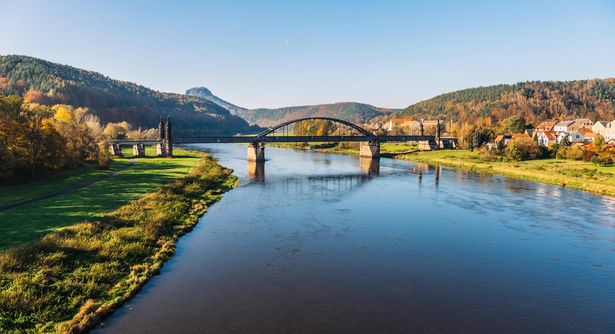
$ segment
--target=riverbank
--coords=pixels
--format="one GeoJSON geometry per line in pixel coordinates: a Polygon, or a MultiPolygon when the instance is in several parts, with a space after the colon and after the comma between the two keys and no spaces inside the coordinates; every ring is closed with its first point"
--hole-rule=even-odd
{"type": "Polygon", "coordinates": [[[457,168],[478,172],[493,174],[577,189],[591,192],[601,195],[615,197],[615,167],[609,167],[597,166],[591,162],[557,159],[543,159],[523,161],[504,161],[498,162],[481,160],[477,152],[473,152],[461,150],[443,150],[439,151],[416,152],[398,155],[394,158],[405,160],[457,168]]]}
{"type": "MultiPolygon", "coordinates": [[[[597,166],[590,162],[559,159],[543,159],[524,161],[504,161],[498,162],[481,160],[477,152],[462,150],[420,151],[413,145],[386,143],[381,145],[381,156],[391,158],[456,168],[472,171],[504,176],[577,189],[594,193],[601,195],[615,197],[615,166],[597,166]]],[[[345,154],[359,154],[358,145],[347,145],[340,147],[333,145],[323,144],[293,148],[313,149],[323,152],[345,154]]]]}
{"type": "Polygon", "coordinates": [[[156,151],[148,151],[148,157],[132,159],[129,151],[126,158],[117,158],[112,161],[110,170],[103,170],[87,167],[71,171],[67,173],[25,184],[0,188],[0,203],[7,205],[33,199],[42,199],[7,210],[0,211],[0,250],[38,239],[56,229],[68,226],[84,220],[100,217],[106,213],[130,202],[178,178],[185,177],[191,169],[198,165],[202,156],[198,153],[177,148],[175,159],[159,158],[155,157],[156,151]],[[63,192],[60,196],[48,196],[63,192]]]}
{"type": "MultiPolygon", "coordinates": [[[[40,239],[4,250],[0,254],[0,333],[49,332],[78,333],[89,329],[138,291],[144,283],[160,269],[163,262],[172,256],[178,238],[192,229],[211,204],[219,200],[224,192],[236,186],[238,181],[231,170],[218,164],[216,159],[197,153],[189,153],[198,155],[199,163],[189,168],[190,172],[179,178],[168,177],[166,184],[147,194],[102,215],[48,233],[40,239]]],[[[183,158],[173,158],[165,160],[179,165],[183,158]]],[[[146,173],[143,178],[153,178],[146,173]]],[[[117,188],[110,194],[116,196],[117,188]]]]}

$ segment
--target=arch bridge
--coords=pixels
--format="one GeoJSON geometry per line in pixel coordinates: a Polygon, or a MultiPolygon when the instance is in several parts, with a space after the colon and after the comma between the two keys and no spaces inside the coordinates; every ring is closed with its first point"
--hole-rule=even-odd
{"type": "Polygon", "coordinates": [[[218,143],[248,143],[248,161],[265,162],[265,143],[297,143],[320,142],[360,142],[360,156],[375,159],[380,158],[380,143],[387,142],[415,142],[419,144],[419,149],[428,150],[438,149],[441,144],[440,131],[435,135],[377,135],[356,124],[340,119],[329,117],[306,117],[284,122],[270,128],[256,135],[248,136],[212,136],[190,137],[172,137],[170,118],[167,118],[166,125],[162,120],[159,127],[161,135],[159,140],[115,140],[111,142],[112,150],[115,146],[118,151],[121,145],[133,145],[134,151],[138,151],[137,146],[154,145],[158,147],[158,154],[164,156],[172,156],[172,144],[218,143]],[[315,120],[323,120],[344,125],[356,131],[359,134],[347,135],[334,135],[310,136],[289,134],[287,127],[301,121],[313,121],[315,120]]]}

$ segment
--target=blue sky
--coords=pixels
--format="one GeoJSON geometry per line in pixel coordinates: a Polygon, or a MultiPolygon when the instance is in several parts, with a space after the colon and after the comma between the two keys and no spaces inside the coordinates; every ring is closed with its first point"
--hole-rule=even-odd
{"type": "Polygon", "coordinates": [[[385,107],[403,107],[444,92],[477,86],[533,80],[564,80],[615,77],[615,1],[466,1],[465,5],[457,1],[211,1],[56,1],[2,0],[3,13],[0,22],[0,54],[23,54],[100,72],[113,78],[132,81],[160,91],[183,92],[192,86],[206,86],[219,96],[244,107],[274,107],[347,101],[357,101],[385,107]]]}

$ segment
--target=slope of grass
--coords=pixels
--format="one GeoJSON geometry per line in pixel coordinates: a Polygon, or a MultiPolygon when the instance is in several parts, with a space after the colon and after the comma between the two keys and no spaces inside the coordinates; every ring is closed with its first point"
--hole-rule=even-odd
{"type": "MultiPolygon", "coordinates": [[[[136,159],[136,164],[112,177],[102,180],[85,188],[57,197],[47,199],[16,208],[0,212],[0,249],[37,239],[55,229],[67,226],[83,220],[100,217],[106,212],[125,204],[177,178],[187,175],[190,169],[198,164],[201,157],[198,153],[175,149],[176,157],[172,159],[149,157],[136,159]]],[[[55,190],[63,187],[61,180],[55,179],[46,183],[41,180],[47,190],[55,190]]],[[[37,194],[41,191],[34,186],[30,186],[20,189],[20,197],[34,196],[27,193],[29,188],[33,194],[37,194]]],[[[92,174],[85,168],[85,176],[74,176],[75,179],[88,179],[92,174]]],[[[128,158],[119,158],[115,164],[120,165],[128,163],[128,158]]],[[[11,195],[3,194],[5,198],[11,195]]]]}
{"type": "Polygon", "coordinates": [[[502,175],[555,185],[564,186],[610,196],[615,196],[615,167],[609,167],[597,166],[590,162],[555,159],[545,159],[525,161],[504,161],[500,162],[484,161],[480,159],[477,152],[443,150],[439,151],[419,152],[399,155],[395,158],[433,164],[442,165],[476,171],[502,175]]]}
{"type": "Polygon", "coordinates": [[[22,201],[32,199],[57,192],[91,182],[107,175],[115,170],[121,169],[127,166],[129,162],[127,159],[115,159],[110,164],[109,169],[101,169],[91,165],[78,168],[57,173],[43,179],[27,183],[16,185],[0,187],[0,207],[22,201]]]}
{"type": "MultiPolygon", "coordinates": [[[[0,333],[25,333],[46,332],[79,333],[86,331],[133,295],[147,280],[159,270],[163,262],[174,253],[176,240],[191,229],[212,203],[220,199],[223,192],[235,186],[238,182],[230,170],[219,165],[216,160],[204,155],[199,164],[189,175],[175,180],[153,192],[120,207],[115,210],[49,233],[41,239],[0,252],[0,333]]],[[[192,161],[197,158],[190,155],[185,163],[178,159],[153,162],[158,168],[147,168],[147,163],[140,163],[142,175],[137,182],[132,180],[130,185],[139,189],[129,191],[134,197],[158,183],[169,181],[172,177],[186,172],[188,168],[195,166],[192,161]]],[[[105,189],[110,196],[104,198],[110,202],[128,179],[108,185],[105,189]]],[[[108,204],[99,204],[101,209],[108,204]]],[[[130,173],[134,178],[140,175],[130,173]]]]}

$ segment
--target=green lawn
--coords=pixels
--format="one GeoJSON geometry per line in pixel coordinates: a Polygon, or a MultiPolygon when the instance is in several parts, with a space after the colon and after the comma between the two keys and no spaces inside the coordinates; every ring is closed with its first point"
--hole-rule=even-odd
{"type": "Polygon", "coordinates": [[[525,161],[510,161],[494,162],[481,160],[477,152],[458,150],[444,150],[440,151],[419,152],[399,155],[396,157],[401,159],[448,166],[489,173],[502,175],[579,189],[604,195],[615,196],[615,166],[604,167],[595,165],[591,162],[555,159],[544,159],[525,161]]]}
{"type": "MultiPolygon", "coordinates": [[[[65,195],[44,200],[13,209],[0,212],[0,249],[36,239],[52,230],[73,224],[77,222],[99,216],[143,195],[153,191],[160,186],[187,174],[189,170],[199,162],[200,158],[199,154],[175,148],[175,157],[171,159],[150,157],[136,159],[136,164],[112,177],[104,179],[90,186],[65,195]]],[[[6,203],[14,201],[18,198],[25,199],[55,192],[64,188],[86,182],[100,176],[109,171],[98,171],[87,167],[64,174],[67,183],[63,183],[62,174],[49,179],[31,183],[26,185],[1,189],[0,198],[6,203]]],[[[118,168],[129,163],[131,148],[124,151],[127,157],[115,159],[112,166],[118,168]]],[[[154,148],[148,148],[146,155],[155,155],[154,148]]]]}
{"type": "Polygon", "coordinates": [[[110,164],[109,169],[100,169],[95,166],[87,166],[62,172],[49,176],[44,179],[17,185],[12,186],[0,187],[0,206],[3,206],[22,201],[31,199],[58,192],[67,189],[77,187],[80,185],[89,183],[114,171],[126,167],[129,163],[128,159],[115,159],[110,164]]]}

